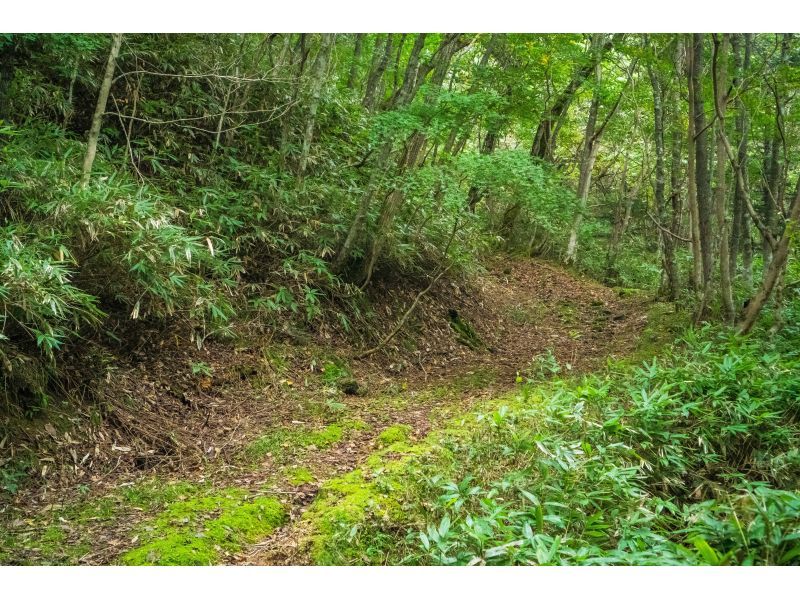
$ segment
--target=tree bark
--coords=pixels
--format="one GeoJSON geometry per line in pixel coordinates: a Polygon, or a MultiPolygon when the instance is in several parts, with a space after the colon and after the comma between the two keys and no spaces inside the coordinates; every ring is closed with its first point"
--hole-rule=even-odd
{"type": "Polygon", "coordinates": [[[666,207],[665,186],[665,145],[664,136],[665,122],[663,105],[664,93],[662,84],[658,74],[651,64],[647,66],[653,94],[654,131],[656,160],[655,169],[655,183],[654,188],[656,213],[660,226],[659,231],[662,250],[662,265],[667,283],[667,300],[674,301],[677,297],[677,286],[674,255],[674,240],[670,229],[663,228],[665,224],[666,207]]]}
{"type": "Polygon", "coordinates": [[[727,323],[732,324],[735,317],[735,310],[733,302],[730,267],[728,227],[726,217],[726,148],[727,140],[725,128],[725,116],[727,104],[727,69],[728,35],[718,36],[714,33],[714,49],[712,71],[712,75],[715,109],[717,118],[716,169],[716,182],[714,208],[719,239],[720,292],[724,318],[727,323]]]}
{"type": "Polygon", "coordinates": [[[692,245],[693,267],[692,271],[691,286],[697,294],[702,291],[702,251],[700,241],[700,220],[697,197],[696,155],[695,126],[695,104],[694,99],[695,93],[693,73],[694,69],[693,63],[694,59],[693,44],[689,44],[687,51],[688,112],[687,145],[687,183],[692,245]]]}
{"type": "MultiPolygon", "coordinates": [[[[404,191],[400,188],[395,188],[389,194],[381,207],[373,237],[364,263],[362,288],[366,287],[371,280],[377,260],[382,252],[390,227],[405,198],[404,191]]],[[[456,53],[466,45],[460,34],[447,34],[440,44],[430,62],[420,67],[418,79],[415,83],[414,88],[418,89],[421,84],[421,80],[428,72],[432,72],[431,79],[431,90],[441,88],[453,58],[456,53]]],[[[415,131],[406,142],[405,150],[398,163],[397,170],[400,174],[410,168],[415,167],[427,141],[424,134],[419,131],[415,131]]],[[[433,92],[426,94],[425,102],[430,104],[435,98],[433,92]]],[[[408,99],[409,102],[414,95],[413,92],[408,99]]]]}
{"type": "Polygon", "coordinates": [[[738,328],[739,334],[746,334],[751,331],[763,307],[769,299],[787,263],[791,242],[796,235],[800,226],[800,179],[799,177],[794,199],[791,204],[785,227],[781,236],[774,249],[772,258],[765,272],[762,282],[758,291],[751,299],[748,304],[738,328]]]}
{"type": "Polygon", "coordinates": [[[421,33],[417,35],[406,65],[404,76],[401,86],[395,92],[389,102],[389,106],[392,107],[405,105],[414,91],[416,82],[419,75],[419,60],[422,49],[423,50],[427,34],[421,33]]]}
{"type": "Polygon", "coordinates": [[[81,186],[85,187],[90,180],[93,163],[95,159],[100,131],[114,74],[122,40],[122,34],[113,34],[111,47],[107,61],[103,78],[98,95],[96,106],[87,140],[87,148],[83,163],[82,170],[81,186]]]}
{"type": "Polygon", "coordinates": [[[365,108],[370,111],[374,110],[378,100],[379,88],[381,88],[382,79],[388,65],[391,56],[393,44],[393,35],[387,32],[385,42],[382,48],[376,46],[375,51],[377,62],[373,61],[373,65],[367,81],[364,98],[362,103],[365,108]]]}
{"type": "MultiPolygon", "coordinates": [[[[602,78],[602,59],[595,61],[595,76],[596,84],[585,131],[578,185],[578,197],[579,205],[572,225],[564,262],[570,264],[576,262],[578,245],[578,236],[587,204],[593,168],[599,148],[599,141],[606,127],[618,109],[625,91],[632,80],[637,63],[636,59],[630,65],[626,83],[613,105],[609,110],[601,124],[597,127],[597,116],[600,100],[600,86],[602,78]]],[[[601,45],[603,34],[594,34],[593,45],[596,52],[602,55],[605,51],[607,44],[601,45]]]]}
{"type": "Polygon", "coordinates": [[[335,34],[322,34],[320,48],[312,68],[311,85],[309,96],[308,109],[304,130],[301,152],[298,164],[298,177],[301,182],[305,174],[319,106],[332,50],[334,44],[335,34]]]}
{"type": "Polygon", "coordinates": [[[355,89],[363,48],[363,43],[364,33],[357,33],[355,39],[353,55],[350,66],[347,82],[346,84],[349,89],[355,89]]]}
{"type": "Polygon", "coordinates": [[[596,128],[600,99],[600,89],[602,74],[600,59],[594,61],[595,81],[595,88],[591,103],[584,135],[584,142],[581,157],[578,187],[578,207],[572,225],[564,261],[568,264],[574,263],[577,257],[578,237],[587,203],[593,168],[599,147],[596,136],[596,128]]]}
{"type": "Polygon", "coordinates": [[[737,111],[735,127],[737,146],[737,167],[739,171],[735,176],[735,183],[733,203],[733,214],[731,226],[729,270],[731,279],[735,278],[737,271],[738,254],[744,252],[745,241],[744,236],[749,233],[745,203],[745,196],[748,192],[749,187],[747,163],[749,128],[749,118],[746,107],[741,97],[742,81],[749,68],[750,64],[752,41],[752,34],[734,34],[731,38],[736,72],[733,81],[733,88],[739,90],[736,101],[737,111]],[[742,41],[744,41],[744,56],[742,56],[742,41]]]}
{"type": "Polygon", "coordinates": [[[706,315],[714,262],[713,258],[712,213],[708,145],[708,135],[703,94],[704,34],[694,33],[693,38],[693,53],[691,74],[693,95],[692,96],[695,140],[695,171],[699,233],[702,262],[702,297],[696,316],[696,321],[701,321],[706,315]]]}

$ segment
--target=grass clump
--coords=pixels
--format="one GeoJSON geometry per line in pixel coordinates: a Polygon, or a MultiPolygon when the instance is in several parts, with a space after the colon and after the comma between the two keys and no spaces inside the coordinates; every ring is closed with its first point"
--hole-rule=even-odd
{"type": "Polygon", "coordinates": [[[285,506],[273,498],[266,497],[251,498],[241,489],[228,489],[218,493],[189,499],[172,503],[157,517],[142,528],[142,545],[122,555],[120,562],[127,565],[209,565],[218,562],[225,553],[238,550],[246,543],[250,543],[266,536],[283,523],[286,516],[285,506]]]}

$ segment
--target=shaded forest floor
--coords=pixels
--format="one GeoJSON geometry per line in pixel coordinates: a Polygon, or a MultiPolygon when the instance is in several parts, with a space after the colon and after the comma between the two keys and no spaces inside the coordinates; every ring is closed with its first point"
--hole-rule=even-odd
{"type": "MultiPolygon", "coordinates": [[[[51,454],[38,461],[51,471],[45,482],[24,487],[0,508],[0,564],[209,563],[298,564],[308,562],[303,540],[307,532],[302,517],[323,483],[356,468],[367,456],[399,439],[419,439],[441,423],[479,403],[512,388],[519,376],[547,373],[558,364],[562,375],[599,368],[608,360],[649,354],[653,345],[671,339],[676,331],[654,331],[648,324],[647,310],[669,308],[651,304],[642,296],[608,288],[540,260],[505,260],[488,263],[485,272],[466,287],[443,279],[422,301],[407,329],[392,349],[366,360],[355,360],[347,341],[321,331],[317,337],[274,338],[252,335],[236,344],[208,343],[204,349],[189,351],[167,339],[142,341],[140,348],[117,363],[105,392],[113,408],[104,414],[104,423],[83,432],[62,422],[44,423],[38,433],[48,437],[51,454]]],[[[380,306],[388,332],[417,292],[386,281],[375,290],[396,300],[380,306]]]]}

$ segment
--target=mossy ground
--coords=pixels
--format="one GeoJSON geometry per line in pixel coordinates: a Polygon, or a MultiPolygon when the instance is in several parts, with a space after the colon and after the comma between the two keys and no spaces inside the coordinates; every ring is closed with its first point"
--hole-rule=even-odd
{"type": "Polygon", "coordinates": [[[419,451],[419,446],[413,446],[398,440],[370,456],[360,468],[330,480],[323,484],[317,497],[303,517],[312,530],[307,540],[313,563],[317,565],[358,564],[380,563],[392,550],[390,537],[371,537],[369,543],[361,543],[358,532],[368,521],[399,522],[404,519],[401,483],[396,474],[404,469],[408,460],[419,451]]]}
{"type": "Polygon", "coordinates": [[[285,473],[287,482],[293,486],[300,486],[309,483],[313,483],[316,478],[310,469],[306,467],[291,467],[285,473]]]}
{"type": "Polygon", "coordinates": [[[273,497],[251,497],[244,490],[229,487],[221,492],[175,501],[160,514],[141,528],[141,546],[122,555],[120,563],[130,565],[209,565],[220,561],[224,555],[266,536],[282,524],[286,516],[285,507],[273,497]]]}
{"type": "Polygon", "coordinates": [[[198,486],[184,482],[170,483],[155,478],[124,486],[109,494],[100,496],[86,496],[65,504],[55,504],[46,511],[26,520],[17,520],[5,528],[0,528],[0,564],[30,564],[75,565],[80,564],[82,558],[92,551],[91,539],[95,532],[118,519],[129,518],[133,513],[150,512],[160,509],[169,504],[197,494],[201,490],[198,486]]]}
{"type": "Polygon", "coordinates": [[[377,439],[379,447],[385,447],[398,442],[406,441],[409,437],[412,431],[410,425],[398,424],[387,428],[380,433],[377,439]]]}
{"type": "Polygon", "coordinates": [[[266,433],[250,443],[244,451],[249,460],[256,462],[270,456],[277,461],[283,461],[303,448],[315,447],[319,449],[327,448],[340,442],[348,436],[364,430],[368,426],[362,420],[344,420],[340,422],[330,424],[320,429],[296,428],[279,428],[266,433]]]}

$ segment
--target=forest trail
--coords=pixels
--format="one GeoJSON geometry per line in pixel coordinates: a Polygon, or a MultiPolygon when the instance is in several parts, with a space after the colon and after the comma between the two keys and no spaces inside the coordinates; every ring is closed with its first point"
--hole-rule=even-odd
{"type": "Polygon", "coordinates": [[[624,294],[541,260],[499,260],[490,265],[479,286],[481,295],[478,305],[486,310],[476,328],[480,328],[479,339],[491,338],[491,343],[484,351],[462,350],[434,362],[424,372],[411,372],[403,378],[402,387],[408,389],[405,399],[392,401],[384,390],[378,409],[361,401],[347,401],[348,412],[368,423],[370,431],[307,457],[301,464],[312,473],[314,481],[294,489],[289,482],[280,488],[291,504],[289,522],[264,540],[229,558],[228,562],[238,564],[269,565],[311,564],[307,543],[309,524],[302,517],[324,482],[353,470],[370,454],[397,439],[421,439],[431,428],[451,417],[512,389],[518,376],[534,375],[535,358],[550,354],[554,360],[540,360],[541,366],[560,364],[562,373],[587,371],[599,367],[609,358],[619,358],[632,353],[647,322],[646,307],[641,299],[621,298],[624,294]]]}
{"type": "Polygon", "coordinates": [[[369,455],[396,436],[413,440],[424,437],[431,428],[485,400],[512,389],[518,376],[533,375],[560,363],[561,373],[588,371],[633,351],[647,322],[645,298],[616,291],[541,260],[492,261],[469,289],[444,281],[419,306],[416,349],[391,359],[385,355],[362,361],[349,359],[341,348],[320,353],[306,347],[292,347],[292,352],[272,353],[270,347],[211,348],[204,353],[212,377],[180,376],[185,353],[164,348],[118,375],[118,391],[147,407],[127,417],[120,411],[114,424],[145,444],[120,453],[119,431],[107,432],[117,464],[107,472],[92,477],[93,490],[88,497],[70,496],[68,484],[57,492],[21,493],[9,513],[17,540],[30,527],[50,529],[41,516],[58,518],[64,543],[85,546],[80,554],[42,556],[37,550],[37,531],[28,531],[29,551],[18,550],[25,562],[111,564],[140,543],[143,529],[153,533],[153,518],[169,501],[158,501],[131,507],[118,493],[136,493],[136,488],[180,484],[216,489],[236,489],[251,497],[275,497],[284,505],[289,521],[259,542],[217,551],[217,562],[263,564],[292,564],[308,562],[303,549],[304,523],[301,518],[324,482],[354,469],[369,455]],[[75,504],[89,505],[105,500],[110,510],[79,522],[60,516],[75,504]],[[182,458],[159,460],[153,449],[166,433],[182,444],[182,458]],[[61,504],[50,503],[58,495],[61,504]]]}

